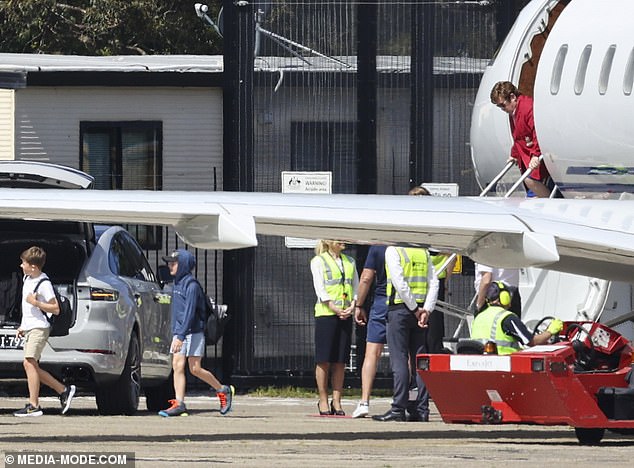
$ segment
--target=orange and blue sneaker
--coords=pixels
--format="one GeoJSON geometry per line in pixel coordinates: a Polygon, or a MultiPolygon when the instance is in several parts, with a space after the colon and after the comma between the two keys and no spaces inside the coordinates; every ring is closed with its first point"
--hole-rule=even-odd
{"type": "Polygon", "coordinates": [[[170,399],[169,402],[171,405],[170,407],[164,410],[159,411],[158,414],[163,417],[182,416],[188,416],[187,408],[183,402],[179,403],[177,399],[170,399]]]}
{"type": "Polygon", "coordinates": [[[225,415],[232,410],[232,398],[235,393],[235,389],[233,385],[230,386],[224,385],[216,392],[220,402],[220,414],[225,415]]]}

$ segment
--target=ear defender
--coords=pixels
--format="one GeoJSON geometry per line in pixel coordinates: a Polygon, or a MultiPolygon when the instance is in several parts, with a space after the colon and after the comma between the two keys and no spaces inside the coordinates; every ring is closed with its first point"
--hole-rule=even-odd
{"type": "Polygon", "coordinates": [[[512,296],[505,284],[501,281],[497,281],[490,284],[487,290],[486,297],[488,302],[492,302],[499,299],[500,304],[504,307],[510,306],[512,300],[512,296]]]}
{"type": "Polygon", "coordinates": [[[507,307],[510,306],[512,298],[510,293],[503,282],[499,281],[498,280],[497,285],[497,286],[499,290],[499,299],[500,303],[503,307],[507,307]]]}

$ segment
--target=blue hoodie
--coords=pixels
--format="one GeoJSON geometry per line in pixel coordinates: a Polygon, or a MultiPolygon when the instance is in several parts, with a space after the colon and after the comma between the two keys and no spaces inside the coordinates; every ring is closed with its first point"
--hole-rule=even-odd
{"type": "Polygon", "coordinates": [[[195,258],[189,251],[182,249],[178,249],[178,265],[176,273],[174,277],[174,283],[172,299],[172,334],[182,341],[189,334],[204,331],[205,324],[201,314],[197,310],[201,308],[203,296],[202,289],[191,273],[197,264],[195,258]]]}

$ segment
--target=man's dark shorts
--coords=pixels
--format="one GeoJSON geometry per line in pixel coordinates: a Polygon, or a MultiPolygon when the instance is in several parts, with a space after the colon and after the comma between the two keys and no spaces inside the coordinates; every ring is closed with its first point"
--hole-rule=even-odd
{"type": "Polygon", "coordinates": [[[367,327],[367,333],[366,342],[385,344],[387,343],[386,332],[387,313],[388,311],[387,301],[386,297],[376,296],[370,311],[367,327]]]}

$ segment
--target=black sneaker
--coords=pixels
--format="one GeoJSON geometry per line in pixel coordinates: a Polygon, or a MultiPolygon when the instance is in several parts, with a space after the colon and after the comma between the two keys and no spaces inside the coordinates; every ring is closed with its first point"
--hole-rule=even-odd
{"type": "Polygon", "coordinates": [[[70,407],[73,398],[76,392],[76,387],[73,385],[69,385],[65,389],[59,396],[61,407],[61,414],[65,414],[70,407]]]}
{"type": "Polygon", "coordinates": [[[35,417],[42,416],[43,412],[40,406],[35,407],[29,403],[24,408],[14,412],[14,416],[19,417],[35,417]]]}

